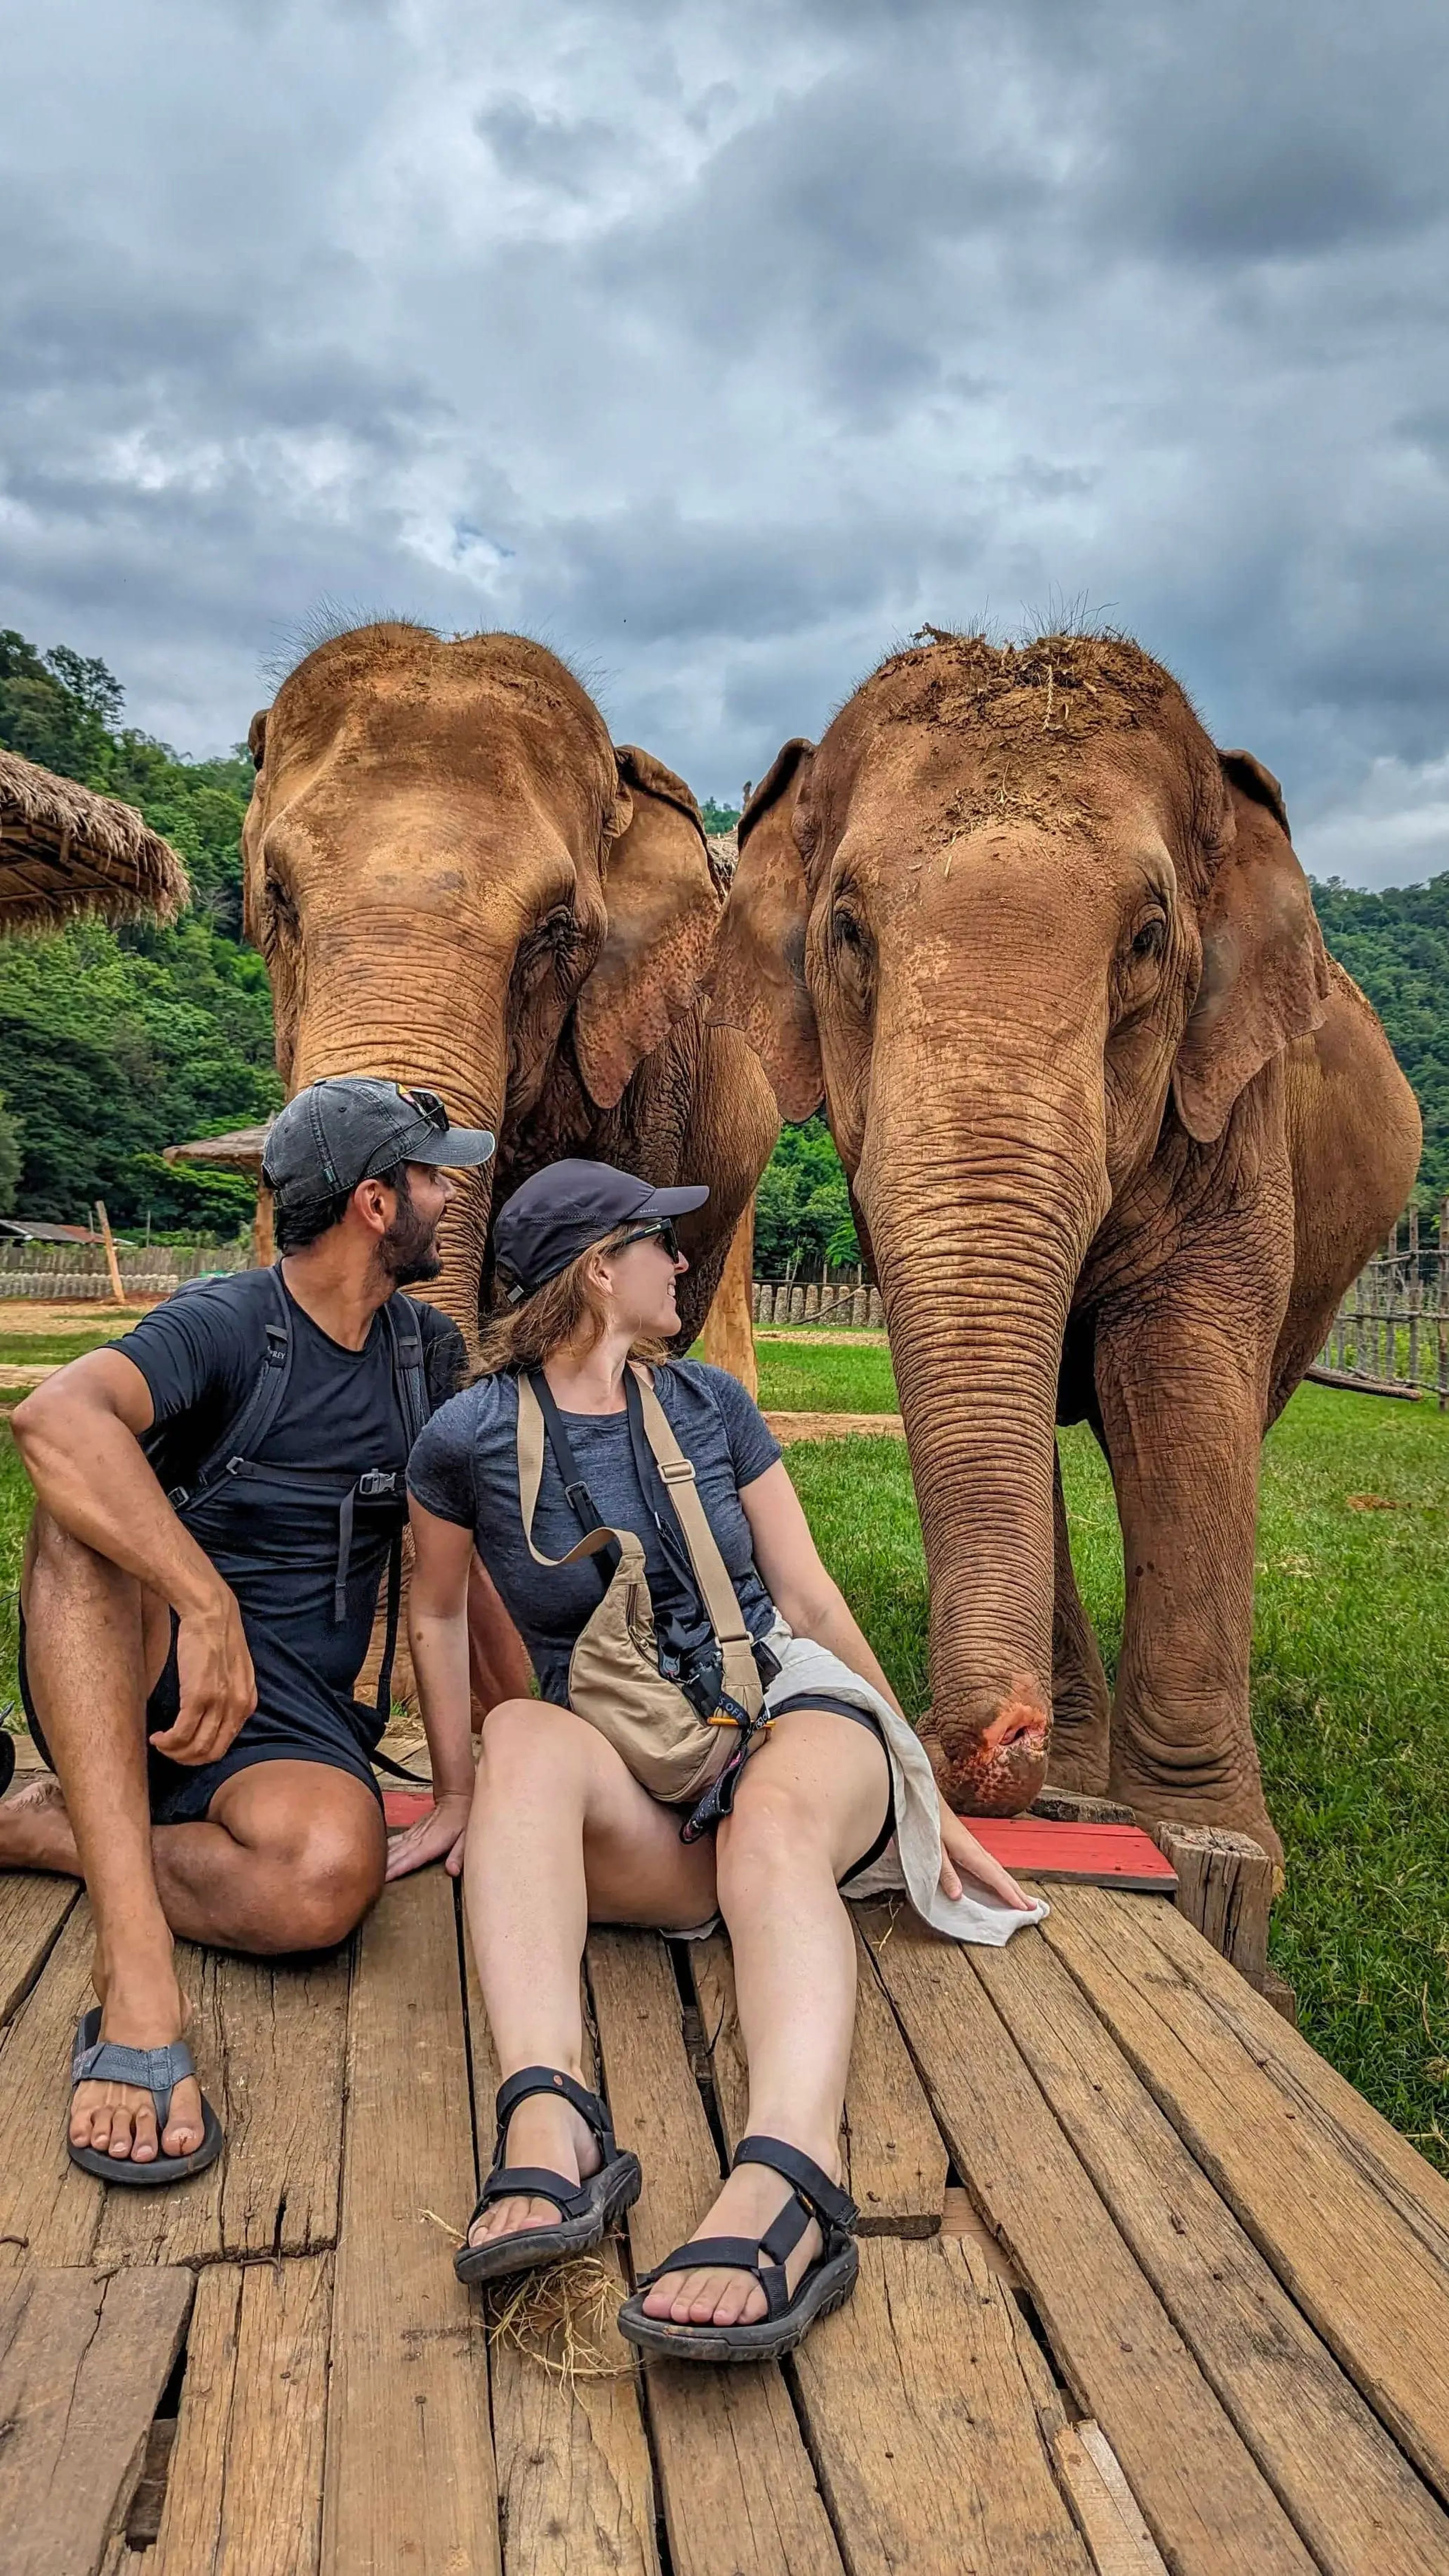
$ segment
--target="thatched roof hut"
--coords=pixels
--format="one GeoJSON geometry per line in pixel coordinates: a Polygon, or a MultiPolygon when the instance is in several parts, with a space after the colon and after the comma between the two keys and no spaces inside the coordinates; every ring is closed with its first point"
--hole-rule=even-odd
{"type": "Polygon", "coordinates": [[[262,1124],[164,1148],[164,1159],[169,1163],[194,1164],[208,1169],[242,1175],[260,1183],[262,1158],[270,1121],[262,1124]]]}
{"type": "Polygon", "coordinates": [[[189,896],[186,868],[174,850],[130,806],[91,792],[0,747],[0,933],[54,927],[79,913],[90,913],[112,922],[147,917],[173,920],[189,896]]]}

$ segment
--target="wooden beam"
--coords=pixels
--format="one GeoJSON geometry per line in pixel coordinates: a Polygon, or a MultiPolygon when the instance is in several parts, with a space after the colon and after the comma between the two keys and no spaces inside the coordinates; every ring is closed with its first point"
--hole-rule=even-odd
{"type": "MultiPolygon", "coordinates": [[[[778,2364],[748,2369],[650,2362],[644,2375],[674,2576],[842,2576],[841,2560],[778,2364]]],[[[719,2162],[683,2043],[680,2001],[669,1956],[659,1936],[597,1930],[590,1935],[587,1959],[608,2096],[617,2136],[641,2156],[645,2188],[628,2221],[635,2276],[691,2235],[720,2185],[719,2162]]]]}
{"type": "Polygon", "coordinates": [[[1268,1854],[1250,1837],[1221,1828],[1163,1822],[1153,1837],[1178,1875],[1177,1909],[1260,1992],[1266,1975],[1269,1914],[1275,1890],[1276,1870],[1268,1854]]]}
{"type": "Polygon", "coordinates": [[[95,2576],[124,2521],[145,2457],[149,2426],[179,2351],[192,2299],[192,2275],[180,2267],[103,2275],[84,2269],[26,2269],[13,2273],[0,2296],[0,2519],[6,2576],[95,2576]]]}
{"type": "Polygon", "coordinates": [[[350,2010],[344,2171],[328,2399],[322,2564],[328,2576],[396,2576],[402,2568],[498,2576],[497,2487],[489,2419],[485,2329],[480,2305],[454,2277],[449,2229],[465,2223],[475,2187],[453,1881],[437,1868],[393,1883],[362,1929],[350,2010]]]}
{"type": "Polygon", "coordinates": [[[124,1305],[125,1299],[114,1242],[104,1201],[97,1200],[96,1211],[102,1235],[114,1303],[124,1305]]]}
{"type": "Polygon", "coordinates": [[[884,1907],[859,1917],[958,2168],[1027,2285],[1062,2374],[1082,2410],[1100,2420],[1174,2576],[1309,2576],[1311,2561],[1289,2520],[1113,2222],[964,1954],[903,1914],[893,1921],[884,1907]]]}

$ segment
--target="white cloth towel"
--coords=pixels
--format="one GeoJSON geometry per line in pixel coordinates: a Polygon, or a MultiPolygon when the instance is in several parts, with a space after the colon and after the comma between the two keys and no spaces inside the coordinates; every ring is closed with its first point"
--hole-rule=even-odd
{"type": "Polygon", "coordinates": [[[890,1768],[896,1833],[884,1852],[843,1891],[852,1902],[904,1890],[916,1912],[937,1931],[956,1940],[986,1946],[1002,1946],[1021,1928],[1042,1921],[1051,1909],[1039,1899],[1030,1912],[1019,1911],[980,1890],[949,1899],[939,1885],[942,1856],[938,1792],[929,1758],[917,1735],[881,1694],[825,1646],[794,1635],[779,1618],[767,1639],[782,1668],[766,1694],[766,1707],[814,1689],[868,1710],[880,1723],[890,1768]]]}

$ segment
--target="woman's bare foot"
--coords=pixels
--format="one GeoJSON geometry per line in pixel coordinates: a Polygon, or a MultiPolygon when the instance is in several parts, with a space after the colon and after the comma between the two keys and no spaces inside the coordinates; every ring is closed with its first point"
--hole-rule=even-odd
{"type": "MultiPolygon", "coordinates": [[[[159,2152],[173,2158],[193,2154],[203,2143],[204,2127],[199,2083],[191,2076],[174,2086],[166,2126],[158,2144],[155,2104],[148,2090],[101,2079],[86,2080],[74,2089],[68,2134],[72,2144],[140,2165],[154,2161],[159,2152]]],[[[106,1980],[98,1959],[93,1970],[93,1985],[102,2005],[101,2037],[116,2044],[138,2048],[158,2048],[180,2039],[189,2015],[174,1976],[106,1980]]]]}
{"type": "Polygon", "coordinates": [[[0,1868],[30,1869],[77,1877],[82,1875],[72,1829],[59,1783],[51,1774],[29,1779],[0,1801],[0,1868]]]}
{"type": "MultiPolygon", "coordinates": [[[[569,2179],[575,2186],[599,2170],[602,2159],[598,2141],[582,2117],[566,2102],[554,2095],[544,2094],[527,2098],[513,2114],[506,2135],[505,2162],[509,2167],[541,2167],[569,2179]]],[[[555,2202],[542,2198],[511,2197],[492,2202],[469,2229],[468,2242],[472,2247],[522,2230],[555,2225],[561,2214],[555,2202]]]]}
{"type": "MultiPolygon", "coordinates": [[[[712,2267],[668,2273],[646,2293],[642,2306],[648,2316],[681,2324],[730,2326],[758,2322],[768,2313],[764,2291],[751,2273],[740,2268],[712,2267]]],[[[747,2163],[734,2169],[696,2233],[701,2238],[728,2234],[756,2239],[770,2227],[792,2195],[789,2183],[770,2168],[747,2163]]],[[[819,2225],[812,2219],[786,2261],[786,2279],[792,2296],[805,2270],[821,2254],[823,2241],[819,2225]]],[[[831,2158],[823,2170],[833,2174],[836,2160],[831,2158]]]]}

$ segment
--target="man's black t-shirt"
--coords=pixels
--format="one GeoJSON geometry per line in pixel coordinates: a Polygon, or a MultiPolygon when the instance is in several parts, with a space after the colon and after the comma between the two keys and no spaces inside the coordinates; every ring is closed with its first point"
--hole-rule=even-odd
{"type": "MultiPolygon", "coordinates": [[[[284,1402],[251,1455],[262,1468],[299,1467],[334,1482],[330,1499],[284,1481],[224,1478],[186,1512],[186,1525],[231,1587],[239,1604],[256,1673],[258,1707],[234,1750],[259,1728],[334,1738],[340,1722],[357,1731],[351,1694],[367,1652],[382,1574],[399,1516],[397,1503],[357,1497],[343,1620],[333,1616],[340,1525],[336,1489],[375,1469],[401,1473],[408,1446],[387,1318],[378,1312],[361,1352],[339,1346],[289,1297],[292,1358],[284,1402]]],[[[114,1346],[142,1373],[151,1394],[155,1423],[142,1444],[164,1488],[186,1483],[244,1409],[264,1362],[267,1328],[278,1315],[274,1284],[265,1271],[251,1271],[189,1290],[156,1309],[114,1346]]],[[[438,1310],[418,1303],[429,1399],[434,1408],[455,1391],[465,1352],[457,1326],[438,1310]]]]}

